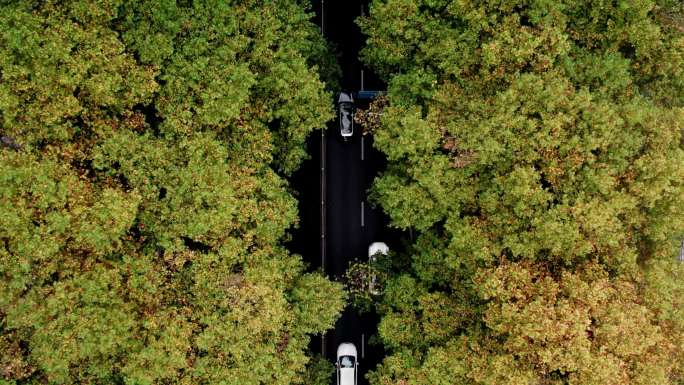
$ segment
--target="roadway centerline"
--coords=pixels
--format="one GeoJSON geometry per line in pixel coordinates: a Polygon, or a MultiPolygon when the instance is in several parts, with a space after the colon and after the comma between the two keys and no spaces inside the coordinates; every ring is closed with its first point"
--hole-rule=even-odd
{"type": "Polygon", "coordinates": [[[365,149],[364,140],[364,135],[361,136],[361,142],[360,140],[361,146],[361,160],[363,161],[365,156],[364,153],[364,147],[365,149]]]}
{"type": "MultiPolygon", "coordinates": [[[[321,238],[320,243],[321,265],[322,270],[325,271],[326,267],[326,241],[325,237],[326,229],[326,207],[325,203],[326,199],[326,164],[325,160],[326,156],[326,141],[325,128],[321,129],[320,160],[320,198],[321,202],[320,213],[320,232],[321,238]]],[[[320,31],[322,36],[325,37],[325,0],[321,0],[321,22],[320,31]]],[[[326,335],[324,332],[321,337],[321,355],[325,357],[327,350],[327,346],[326,335]]]]}
{"type": "Polygon", "coordinates": [[[361,227],[364,227],[365,225],[365,208],[364,210],[365,202],[363,201],[361,201],[361,227]]]}
{"type": "Polygon", "coordinates": [[[363,332],[361,335],[361,358],[365,358],[365,335],[363,332]]]}

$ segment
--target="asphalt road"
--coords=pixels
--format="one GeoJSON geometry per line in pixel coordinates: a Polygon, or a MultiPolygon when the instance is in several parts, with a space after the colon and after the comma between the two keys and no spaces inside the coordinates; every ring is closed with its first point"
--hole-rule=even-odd
{"type": "MultiPolygon", "coordinates": [[[[385,167],[385,157],[372,147],[372,137],[360,135],[361,127],[356,126],[354,135],[349,141],[343,141],[339,133],[339,121],[331,122],[324,136],[314,135],[307,141],[308,151],[311,157],[289,180],[299,201],[300,227],[292,233],[292,240],[288,246],[294,252],[303,256],[313,270],[323,267],[326,274],[333,279],[340,280],[350,263],[355,259],[367,261],[367,248],[373,241],[385,241],[391,249],[398,246],[398,234],[387,229],[388,218],[378,209],[373,209],[365,198],[373,180],[385,167]],[[321,179],[321,166],[325,166],[325,177],[321,179]],[[321,242],[321,233],[325,233],[325,242],[321,242]],[[325,195],[321,196],[321,185],[325,190],[325,195]],[[321,221],[321,214],[325,214],[325,222],[321,221]]],[[[357,91],[361,88],[361,65],[357,59],[364,39],[354,21],[367,6],[368,0],[328,1],[312,0],[312,7],[316,12],[315,22],[324,25],[323,32],[326,38],[335,45],[339,54],[338,60],[343,71],[342,90],[357,91]]],[[[321,339],[313,339],[310,349],[320,352],[325,345],[324,355],[333,363],[336,359],[336,349],[341,342],[351,342],[356,345],[359,356],[359,384],[367,384],[364,374],[374,368],[382,359],[384,352],[381,346],[368,344],[369,337],[377,333],[378,317],[374,314],[359,314],[352,307],[347,307],[333,329],[324,336],[324,345],[321,339]]],[[[365,89],[383,89],[383,84],[367,69],[364,73],[365,89]]],[[[336,384],[333,376],[330,384],[336,384]]]]}
{"type": "MultiPolygon", "coordinates": [[[[326,138],[326,162],[327,166],[326,189],[326,209],[327,223],[326,230],[327,246],[326,271],[330,277],[341,278],[351,262],[356,259],[363,261],[367,261],[367,248],[373,241],[383,241],[392,247],[392,236],[385,230],[387,218],[377,209],[373,209],[366,200],[366,194],[374,178],[384,166],[384,160],[381,154],[372,148],[372,137],[362,137],[357,130],[352,140],[346,141],[341,140],[335,121],[335,126],[329,128],[326,138]]],[[[366,384],[363,374],[377,365],[383,354],[381,346],[368,346],[368,338],[377,332],[377,317],[372,314],[359,315],[353,308],[347,307],[333,330],[326,335],[326,356],[334,362],[337,346],[343,342],[353,342],[357,347],[359,358],[359,384],[366,384]]]]}
{"type": "MultiPolygon", "coordinates": [[[[325,182],[325,234],[326,238],[325,255],[325,270],[328,275],[338,279],[343,276],[350,263],[356,259],[367,261],[367,248],[373,241],[383,241],[393,246],[386,231],[387,219],[380,210],[372,208],[366,198],[373,180],[385,166],[384,156],[372,147],[372,136],[361,136],[361,127],[355,127],[354,137],[344,142],[339,133],[339,121],[335,120],[328,126],[324,149],[326,171],[325,182]]],[[[365,39],[355,22],[368,6],[368,0],[356,0],[340,1],[331,0],[324,2],[323,13],[323,35],[336,46],[339,54],[338,60],[343,72],[341,87],[347,91],[358,91],[364,86],[377,88],[382,86],[369,70],[364,70],[362,79],[362,66],[358,58],[365,39]]],[[[351,342],[356,345],[359,358],[359,384],[367,384],[364,375],[378,364],[384,355],[382,347],[368,344],[369,337],[377,333],[378,316],[371,314],[359,314],[349,306],[337,322],[334,329],[325,336],[325,356],[335,362],[337,346],[343,342],[351,342]]]]}
{"type": "MultiPolygon", "coordinates": [[[[372,147],[372,137],[368,136],[362,138],[357,129],[351,141],[344,142],[339,136],[338,121],[333,121],[328,128],[325,140],[326,189],[324,210],[327,220],[325,228],[326,240],[325,272],[330,278],[340,280],[350,263],[356,259],[363,261],[367,260],[367,248],[373,241],[384,241],[392,250],[397,248],[400,234],[387,228],[388,218],[378,209],[373,209],[366,200],[366,193],[374,179],[385,166],[384,156],[372,147]],[[363,205],[363,224],[362,220],[362,201],[363,205]]],[[[299,201],[300,228],[292,234],[294,240],[287,246],[290,250],[303,256],[313,270],[320,268],[322,261],[319,239],[322,232],[321,223],[320,188],[321,136],[316,135],[309,139],[308,148],[311,159],[305,162],[290,180],[299,201]]],[[[377,365],[382,359],[384,352],[381,346],[368,345],[369,338],[377,332],[378,317],[374,314],[359,314],[349,306],[343,313],[333,329],[325,335],[325,356],[333,363],[336,358],[336,347],[343,342],[354,342],[359,354],[359,384],[368,384],[363,375],[377,365]]],[[[321,340],[316,337],[310,347],[313,352],[320,352],[322,347],[321,340]]]]}

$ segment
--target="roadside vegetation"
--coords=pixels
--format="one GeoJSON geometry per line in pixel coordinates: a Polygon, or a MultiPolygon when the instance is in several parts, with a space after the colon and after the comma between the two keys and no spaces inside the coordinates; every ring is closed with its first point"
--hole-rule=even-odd
{"type": "Polygon", "coordinates": [[[304,138],[332,118],[331,99],[318,75],[333,76],[326,45],[300,1],[112,1],[78,0],[70,1],[10,1],[0,6],[0,255],[0,384],[298,384],[326,374],[327,367],[317,358],[307,372],[309,336],[329,330],[345,303],[342,287],[317,273],[307,273],[301,258],[280,246],[286,231],[297,224],[297,205],[284,178],[306,158],[304,138]]]}
{"type": "Polygon", "coordinates": [[[684,230],[684,39],[681,1],[504,1],[374,0],[368,16],[359,22],[368,39],[362,59],[388,82],[388,99],[380,123],[374,126],[375,145],[389,158],[388,170],[374,182],[372,197],[391,218],[393,226],[420,234],[406,253],[394,257],[396,267],[384,284],[384,294],[377,307],[382,316],[378,334],[389,354],[371,376],[372,384],[488,384],[682,384],[684,376],[684,268],[675,261],[684,230]]]}
{"type": "Polygon", "coordinates": [[[346,276],[350,290],[309,269],[282,245],[298,222],[296,201],[286,180],[307,157],[304,140],[334,117],[330,91],[336,89],[339,67],[302,1],[15,0],[0,4],[0,384],[231,384],[328,384],[333,368],[325,358],[307,353],[310,338],[332,327],[348,298],[360,309],[381,314],[378,339],[389,355],[368,377],[373,385],[675,385],[684,383],[684,264],[675,262],[684,233],[684,5],[678,0],[588,1],[513,1],[375,0],[359,23],[368,39],[361,58],[387,82],[389,92],[358,117],[388,160],[388,168],[373,184],[371,199],[389,215],[392,225],[416,235],[404,250],[395,250],[371,264],[354,264],[346,276]],[[368,276],[378,279],[371,294],[368,276]]]}

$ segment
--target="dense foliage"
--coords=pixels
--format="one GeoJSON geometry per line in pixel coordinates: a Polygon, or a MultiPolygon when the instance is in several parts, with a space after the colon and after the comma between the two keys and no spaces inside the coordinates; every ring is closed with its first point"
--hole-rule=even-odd
{"type": "MultiPolygon", "coordinates": [[[[324,358],[306,356],[310,336],[330,328],[344,304],[343,288],[318,273],[307,273],[302,260],[281,246],[289,228],[297,225],[297,207],[286,179],[306,157],[304,140],[332,117],[329,94],[339,70],[301,1],[15,0],[0,5],[0,384],[325,384],[333,369],[324,358]]],[[[684,6],[678,0],[570,1],[373,0],[369,15],[359,21],[369,40],[362,58],[388,81],[388,94],[359,117],[390,164],[374,185],[371,198],[389,214],[393,225],[419,234],[407,252],[392,255],[377,266],[357,265],[347,273],[353,297],[364,310],[374,302],[382,317],[378,337],[390,354],[369,377],[373,384],[573,384],[681,384],[684,380],[684,267],[674,262],[684,230],[684,6]],[[368,293],[368,274],[377,276],[382,297],[368,293]]]]}
{"type": "MultiPolygon", "coordinates": [[[[331,327],[345,300],[341,287],[318,274],[307,273],[300,258],[279,245],[287,230],[297,224],[296,203],[283,176],[291,173],[306,156],[303,144],[307,135],[331,118],[330,97],[319,78],[317,64],[329,63],[326,47],[299,1],[121,1],[5,1],[0,8],[0,163],[0,382],[23,384],[115,383],[136,384],[299,384],[330,369],[317,360],[306,370],[308,337],[331,327]]],[[[325,68],[323,73],[335,74],[335,68],[325,68]]]]}
{"type": "Polygon", "coordinates": [[[406,258],[412,268],[397,272],[388,281],[379,309],[383,317],[378,331],[390,354],[370,378],[374,384],[672,384],[684,379],[684,317],[682,306],[684,271],[674,261],[684,229],[684,13],[680,1],[504,1],[374,0],[368,17],[359,21],[368,39],[362,58],[388,81],[388,102],[379,127],[374,127],[375,145],[389,157],[388,169],[374,184],[373,198],[390,216],[395,227],[416,229],[420,234],[406,258]]]}

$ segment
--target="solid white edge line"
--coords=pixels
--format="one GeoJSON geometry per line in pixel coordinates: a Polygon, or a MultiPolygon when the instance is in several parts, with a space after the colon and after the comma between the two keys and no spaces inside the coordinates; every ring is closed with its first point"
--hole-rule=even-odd
{"type": "Polygon", "coordinates": [[[324,356],[326,355],[326,338],[325,334],[323,334],[321,340],[321,355],[324,356]]]}
{"type": "Polygon", "coordinates": [[[325,9],[325,0],[322,0],[321,3],[321,35],[325,36],[325,29],[324,27],[325,17],[324,13],[325,9]]]}
{"type": "Polygon", "coordinates": [[[365,70],[361,69],[361,85],[360,90],[363,91],[364,91],[364,71],[365,70]]]}
{"type": "Polygon", "coordinates": [[[361,160],[364,160],[365,156],[364,151],[365,147],[364,142],[364,137],[362,134],[361,139],[361,160]]]}

